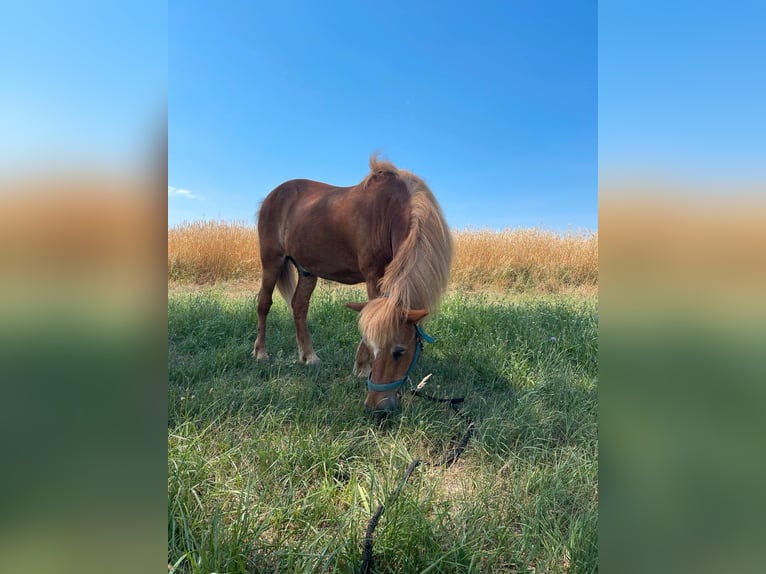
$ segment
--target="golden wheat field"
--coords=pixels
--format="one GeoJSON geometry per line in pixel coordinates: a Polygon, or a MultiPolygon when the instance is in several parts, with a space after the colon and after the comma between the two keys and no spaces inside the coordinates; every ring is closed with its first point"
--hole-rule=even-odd
{"type": "MultiPolygon", "coordinates": [[[[454,251],[450,282],[452,288],[522,292],[535,291],[554,293],[574,291],[586,294],[596,294],[598,282],[598,233],[592,232],[559,234],[536,228],[522,228],[502,231],[476,230],[453,231],[454,251]]],[[[258,245],[257,228],[244,222],[196,221],[171,227],[168,231],[168,280],[175,282],[208,283],[236,280],[256,280],[260,278],[260,263],[258,245]]]]}

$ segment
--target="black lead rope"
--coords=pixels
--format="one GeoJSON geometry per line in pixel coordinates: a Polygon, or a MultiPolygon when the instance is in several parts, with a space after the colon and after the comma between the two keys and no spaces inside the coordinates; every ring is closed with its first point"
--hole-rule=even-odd
{"type": "Polygon", "coordinates": [[[458,445],[449,451],[441,464],[448,468],[458,459],[465,449],[469,440],[475,429],[475,423],[470,422],[463,437],[458,445]]]}
{"type": "MultiPolygon", "coordinates": [[[[363,561],[361,571],[362,574],[368,574],[372,565],[373,553],[372,549],[373,543],[373,533],[384,511],[386,504],[382,502],[379,506],[371,519],[366,530],[364,546],[362,555],[363,561]]],[[[396,500],[407,481],[415,469],[421,464],[422,460],[418,459],[410,463],[405,472],[403,479],[397,487],[391,494],[387,502],[388,505],[393,504],[396,500]]]]}
{"type": "Polygon", "coordinates": [[[462,403],[463,403],[466,397],[459,397],[448,399],[439,398],[425,393],[421,391],[413,388],[410,392],[415,396],[419,397],[424,398],[433,402],[444,403],[448,403],[453,410],[453,411],[458,412],[462,403]]]}
{"type": "MultiPolygon", "coordinates": [[[[361,574],[369,574],[372,568],[373,560],[373,534],[385,509],[386,505],[390,506],[396,501],[408,479],[417,467],[422,464],[422,459],[416,459],[409,464],[400,483],[389,496],[387,501],[379,505],[369,522],[366,530],[362,558],[361,574]]],[[[460,456],[464,451],[471,436],[475,430],[475,424],[469,419],[469,423],[465,433],[457,446],[449,450],[439,465],[449,468],[460,456]]],[[[449,403],[454,412],[459,412],[460,404],[464,401],[464,397],[449,399],[442,399],[428,395],[417,390],[411,390],[413,395],[422,397],[436,402],[449,403]]],[[[427,463],[423,463],[427,466],[439,466],[427,463]]]]}

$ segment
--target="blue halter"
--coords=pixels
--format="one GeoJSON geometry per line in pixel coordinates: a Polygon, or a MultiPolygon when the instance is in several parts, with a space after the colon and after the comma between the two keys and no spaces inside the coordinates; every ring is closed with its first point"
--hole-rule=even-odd
{"type": "Polygon", "coordinates": [[[404,377],[392,382],[384,384],[376,384],[371,381],[371,373],[367,380],[367,387],[370,391],[381,392],[396,390],[408,380],[410,373],[417,361],[423,346],[423,341],[430,343],[434,343],[435,339],[424,332],[418,323],[415,324],[416,332],[416,349],[412,360],[404,377]]]}

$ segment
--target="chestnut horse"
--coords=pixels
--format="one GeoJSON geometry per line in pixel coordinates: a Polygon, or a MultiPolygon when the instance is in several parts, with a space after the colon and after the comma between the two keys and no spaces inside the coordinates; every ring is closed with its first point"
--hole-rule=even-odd
{"type": "Polygon", "coordinates": [[[263,201],[258,216],[258,229],[262,267],[262,281],[258,299],[258,332],[253,351],[254,358],[266,359],[266,322],[275,285],[291,307],[295,323],[300,361],[309,364],[319,364],[306,323],[310,298],[319,277],[344,284],[365,283],[369,302],[346,305],[359,312],[359,323],[362,339],[357,349],[354,373],[367,379],[368,393],[364,404],[368,412],[388,413],[400,406],[401,388],[418,356],[424,340],[430,340],[418,324],[437,305],[447,286],[452,254],[452,238],[440,207],[424,181],[415,175],[373,155],[370,159],[370,172],[357,186],[339,187],[304,179],[287,181],[274,189],[263,201]]]}

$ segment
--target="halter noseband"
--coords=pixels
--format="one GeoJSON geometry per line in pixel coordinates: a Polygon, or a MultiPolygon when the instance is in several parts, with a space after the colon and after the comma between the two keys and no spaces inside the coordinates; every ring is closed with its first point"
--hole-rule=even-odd
{"type": "Polygon", "coordinates": [[[415,325],[416,331],[416,349],[412,360],[403,378],[397,380],[386,384],[376,384],[371,381],[371,372],[367,379],[367,387],[370,391],[381,392],[396,390],[408,380],[410,373],[417,361],[423,346],[423,342],[433,343],[436,340],[430,336],[416,323],[415,325]]]}

